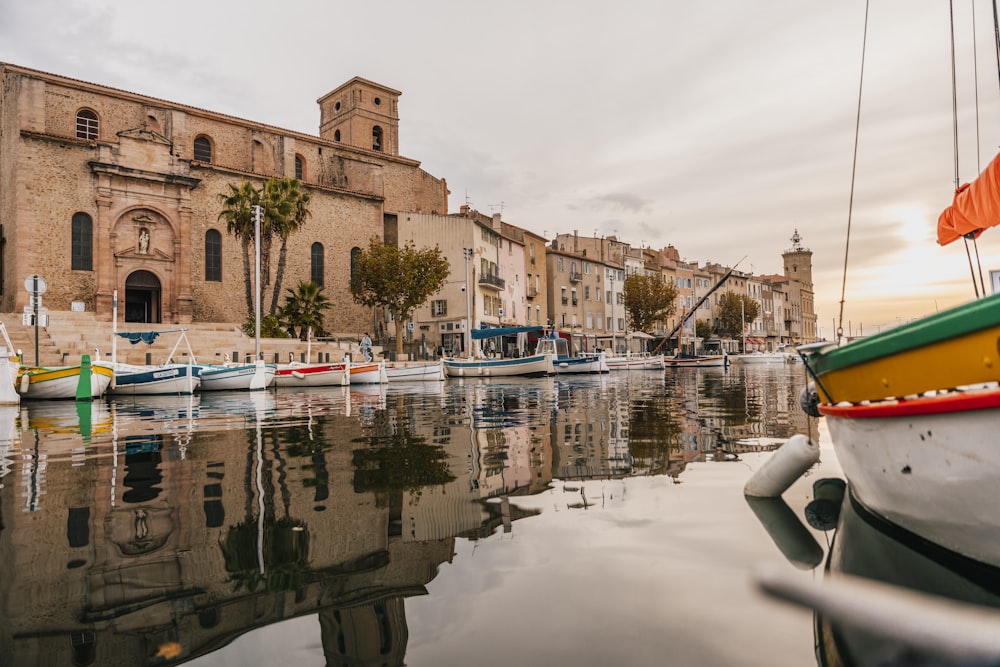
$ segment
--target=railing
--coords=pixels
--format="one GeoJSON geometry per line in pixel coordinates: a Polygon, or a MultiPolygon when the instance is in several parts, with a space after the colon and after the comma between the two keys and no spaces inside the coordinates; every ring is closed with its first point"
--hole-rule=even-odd
{"type": "Polygon", "coordinates": [[[479,285],[491,287],[500,290],[504,289],[505,285],[504,279],[490,274],[481,274],[478,281],[479,285]]]}
{"type": "Polygon", "coordinates": [[[529,287],[526,291],[526,298],[532,299],[538,296],[538,289],[533,287],[529,287]]]}
{"type": "Polygon", "coordinates": [[[582,273],[578,271],[572,271],[572,269],[569,273],[569,280],[572,282],[580,282],[582,279],[582,273]]]}

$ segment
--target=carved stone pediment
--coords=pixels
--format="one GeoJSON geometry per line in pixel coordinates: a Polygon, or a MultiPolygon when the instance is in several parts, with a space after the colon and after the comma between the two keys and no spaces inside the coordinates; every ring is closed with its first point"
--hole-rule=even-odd
{"type": "Polygon", "coordinates": [[[121,251],[115,252],[114,257],[117,259],[137,259],[147,261],[173,261],[173,258],[168,255],[157,248],[150,248],[147,253],[140,253],[138,246],[132,246],[121,251]]]}
{"type": "Polygon", "coordinates": [[[120,138],[126,138],[162,144],[170,147],[173,143],[163,135],[155,131],[142,128],[135,128],[121,131],[116,134],[120,138]]]}

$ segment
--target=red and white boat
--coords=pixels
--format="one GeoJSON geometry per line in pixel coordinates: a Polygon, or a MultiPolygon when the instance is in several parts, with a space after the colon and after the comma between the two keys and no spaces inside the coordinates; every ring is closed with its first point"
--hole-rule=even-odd
{"type": "Polygon", "coordinates": [[[285,365],[279,365],[275,373],[274,386],[279,387],[308,387],[331,386],[344,386],[350,384],[349,374],[351,369],[350,361],[332,363],[305,363],[295,362],[285,365]]]}

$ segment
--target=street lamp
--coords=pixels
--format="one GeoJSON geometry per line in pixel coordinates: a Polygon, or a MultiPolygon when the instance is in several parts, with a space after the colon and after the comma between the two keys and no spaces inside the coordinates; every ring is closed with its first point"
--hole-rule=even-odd
{"type": "Polygon", "coordinates": [[[472,248],[463,248],[463,254],[465,262],[466,274],[466,285],[465,289],[466,295],[466,323],[464,341],[464,345],[467,356],[471,359],[471,330],[472,324],[471,285],[470,262],[474,252],[472,248]]]}

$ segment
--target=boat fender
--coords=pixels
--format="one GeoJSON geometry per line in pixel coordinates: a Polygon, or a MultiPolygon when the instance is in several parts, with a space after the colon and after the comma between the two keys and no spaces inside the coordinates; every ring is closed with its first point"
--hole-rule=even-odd
{"type": "Polygon", "coordinates": [[[813,489],[814,499],[805,506],[805,517],[810,526],[817,530],[826,531],[835,529],[838,524],[840,511],[846,491],[846,482],[839,478],[822,478],[813,483],[813,489]]]}
{"type": "Polygon", "coordinates": [[[807,386],[800,391],[799,400],[801,409],[808,415],[812,417],[820,417],[822,416],[818,409],[820,399],[814,382],[809,382],[807,386]]]}
{"type": "Polygon", "coordinates": [[[30,383],[30,374],[26,372],[22,374],[20,381],[19,394],[25,394],[28,392],[30,383]]]}
{"type": "Polygon", "coordinates": [[[819,446],[805,435],[796,434],[784,442],[749,479],[744,488],[744,495],[758,497],[778,497],[819,460],[819,446]]]}
{"type": "Polygon", "coordinates": [[[298,371],[292,371],[291,375],[296,378],[298,379],[302,379],[305,377],[304,374],[298,371]]]}
{"type": "Polygon", "coordinates": [[[798,569],[811,570],[823,563],[824,550],[794,512],[782,498],[764,498],[746,497],[745,499],[753,512],[775,544],[791,565],[798,569]]]}

